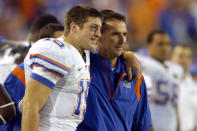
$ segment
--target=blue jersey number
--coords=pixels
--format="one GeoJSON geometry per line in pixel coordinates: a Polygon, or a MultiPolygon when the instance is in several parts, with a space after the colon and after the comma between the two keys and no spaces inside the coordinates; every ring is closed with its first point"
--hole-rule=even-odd
{"type": "Polygon", "coordinates": [[[78,118],[80,117],[80,113],[83,112],[83,116],[85,115],[86,107],[86,102],[88,93],[88,89],[90,84],[90,81],[88,80],[83,81],[85,80],[81,80],[79,84],[79,87],[81,91],[82,92],[78,93],[78,101],[77,105],[74,109],[73,116],[78,118]],[[82,104],[80,103],[84,102],[84,106],[85,106],[84,108],[82,104]]]}
{"type": "Polygon", "coordinates": [[[157,88],[156,88],[158,95],[159,93],[159,99],[156,99],[155,102],[156,104],[165,105],[166,105],[168,101],[171,101],[174,107],[175,104],[176,106],[177,100],[176,102],[177,96],[177,92],[178,86],[175,84],[172,85],[172,86],[167,83],[169,82],[165,81],[160,81],[162,80],[159,81],[158,80],[156,84],[157,88]],[[167,91],[167,90],[164,89],[166,88],[172,88],[172,92],[167,91]],[[171,95],[168,93],[172,93],[172,95],[171,95]],[[170,86],[172,87],[169,87],[170,86]]]}
{"type": "Polygon", "coordinates": [[[165,105],[168,101],[169,100],[169,96],[168,91],[167,93],[164,89],[163,91],[164,88],[169,88],[167,87],[168,85],[166,81],[158,81],[156,84],[157,89],[156,87],[157,93],[161,96],[159,97],[160,99],[155,100],[155,102],[156,104],[165,105]]]}
{"type": "Polygon", "coordinates": [[[52,42],[58,45],[58,46],[62,48],[63,46],[64,48],[64,43],[56,39],[48,38],[43,39],[49,41],[47,40],[52,41],[54,41],[52,42]]]}
{"type": "Polygon", "coordinates": [[[64,47],[64,43],[60,42],[62,41],[57,40],[53,40],[54,44],[55,43],[60,47],[64,47]]]}

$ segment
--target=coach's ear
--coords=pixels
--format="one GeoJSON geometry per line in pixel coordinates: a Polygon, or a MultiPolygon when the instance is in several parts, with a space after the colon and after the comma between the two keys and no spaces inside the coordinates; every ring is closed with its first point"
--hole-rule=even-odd
{"type": "Polygon", "coordinates": [[[0,125],[2,125],[11,120],[15,118],[14,117],[16,116],[16,110],[15,105],[13,101],[9,95],[6,89],[0,84],[0,125]]]}

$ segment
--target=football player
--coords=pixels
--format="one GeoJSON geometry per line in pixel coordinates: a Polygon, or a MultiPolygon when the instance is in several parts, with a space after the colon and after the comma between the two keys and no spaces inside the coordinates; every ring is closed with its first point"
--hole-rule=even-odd
{"type": "Polygon", "coordinates": [[[180,44],[180,45],[175,46],[172,53],[171,60],[172,61],[182,66],[184,70],[184,76],[181,82],[180,91],[180,95],[178,103],[178,106],[180,118],[180,127],[181,131],[194,131],[195,127],[197,128],[196,121],[197,123],[197,84],[194,79],[193,79],[191,74],[189,71],[189,69],[192,63],[192,52],[191,48],[187,45],[180,44]]]}
{"type": "MultiPolygon", "coordinates": [[[[22,45],[19,47],[14,47],[16,48],[12,50],[13,54],[19,53],[20,55],[21,56],[16,59],[15,58],[15,63],[18,63],[17,67],[14,68],[10,74],[9,74],[4,82],[4,86],[15,103],[17,108],[16,112],[16,116],[13,120],[8,122],[0,127],[0,130],[6,130],[19,131],[21,127],[21,112],[18,107],[20,100],[23,98],[25,90],[25,78],[24,65],[23,61],[25,56],[29,49],[27,46],[22,46],[22,45]]],[[[27,43],[31,42],[32,40],[35,41],[41,38],[39,37],[41,36],[50,37],[54,37],[55,32],[58,31],[62,31],[63,26],[59,25],[57,20],[55,16],[45,14],[38,17],[34,20],[30,30],[29,34],[31,34],[28,38],[26,42],[27,43]],[[55,26],[62,27],[57,29],[51,28],[53,29],[50,28],[51,26],[47,24],[49,23],[51,22],[56,25],[55,26]],[[50,31],[50,33],[47,33],[47,31],[50,31]],[[39,31],[42,29],[44,31],[39,31]],[[45,26],[47,26],[47,30],[46,28],[45,26]]],[[[59,35],[61,36],[63,33],[59,35]]],[[[52,25],[53,26],[54,28],[54,25],[52,25]]]]}
{"type": "Polygon", "coordinates": [[[22,118],[22,130],[26,131],[45,130],[50,131],[71,130],[75,130],[78,125],[82,120],[85,113],[86,107],[86,99],[88,91],[90,81],[89,68],[89,52],[83,50],[90,50],[94,52],[96,45],[97,41],[100,37],[101,19],[100,12],[93,8],[87,6],[81,5],[76,5],[68,11],[65,17],[65,25],[64,40],[63,42],[57,39],[50,38],[42,39],[36,42],[31,48],[28,54],[25,59],[25,66],[26,88],[22,109],[23,113],[22,118]]]}
{"type": "MultiPolygon", "coordinates": [[[[148,56],[140,56],[138,57],[140,60],[142,64],[142,68],[144,73],[150,77],[152,87],[151,88],[151,93],[149,98],[149,102],[151,111],[152,121],[152,126],[154,131],[176,131],[177,129],[178,122],[177,107],[177,101],[179,86],[179,84],[183,75],[183,71],[181,67],[178,65],[168,61],[167,60],[169,57],[171,49],[171,43],[169,35],[165,32],[161,30],[155,30],[150,33],[147,38],[147,44],[148,56]]],[[[145,78],[145,80],[149,80],[147,79],[145,78]]]]}

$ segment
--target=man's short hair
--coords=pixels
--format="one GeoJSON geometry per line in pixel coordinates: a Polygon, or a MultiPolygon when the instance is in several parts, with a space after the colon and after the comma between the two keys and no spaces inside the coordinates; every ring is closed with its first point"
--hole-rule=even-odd
{"type": "Polygon", "coordinates": [[[101,11],[102,19],[102,24],[101,33],[102,33],[107,29],[106,22],[106,21],[111,20],[113,19],[122,21],[126,23],[126,19],[125,16],[122,15],[118,13],[111,10],[103,10],[101,11]]]}
{"type": "Polygon", "coordinates": [[[53,23],[49,23],[49,24],[43,27],[40,31],[40,39],[49,37],[53,37],[53,36],[56,31],[64,31],[64,26],[63,26],[60,24],[53,23]]]}
{"type": "Polygon", "coordinates": [[[185,44],[178,44],[174,46],[174,48],[178,47],[187,49],[191,49],[191,47],[189,45],[185,44]]]}
{"type": "Polygon", "coordinates": [[[153,41],[155,35],[158,34],[162,35],[167,34],[164,30],[155,30],[151,32],[148,34],[146,41],[148,45],[150,43],[153,41]]]}
{"type": "Polygon", "coordinates": [[[101,15],[99,11],[94,8],[89,7],[84,5],[77,5],[73,7],[66,13],[66,14],[64,22],[65,30],[64,35],[65,33],[65,36],[69,34],[70,30],[70,25],[73,21],[74,22],[78,25],[81,27],[79,28],[83,28],[83,25],[86,21],[87,23],[88,17],[100,17],[101,19],[101,15]]]}
{"type": "Polygon", "coordinates": [[[50,23],[55,23],[59,24],[59,22],[55,16],[47,14],[43,14],[45,15],[42,15],[35,19],[32,24],[30,31],[32,33],[36,33],[34,32],[40,31],[40,29],[44,27],[46,25],[50,23]]]}

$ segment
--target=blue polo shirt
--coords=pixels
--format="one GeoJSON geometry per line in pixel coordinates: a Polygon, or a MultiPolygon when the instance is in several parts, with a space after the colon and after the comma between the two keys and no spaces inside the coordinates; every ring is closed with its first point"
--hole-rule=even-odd
{"type": "Polygon", "coordinates": [[[148,103],[146,87],[143,77],[142,77],[137,81],[128,81],[126,74],[126,70],[124,61],[122,57],[119,57],[116,68],[114,69],[111,68],[110,61],[104,60],[97,54],[91,54],[91,63],[90,67],[91,81],[89,92],[87,100],[87,107],[86,114],[82,123],[78,127],[77,131],[89,131],[87,130],[94,131],[149,131],[151,126],[151,116],[149,107],[148,103]]]}

